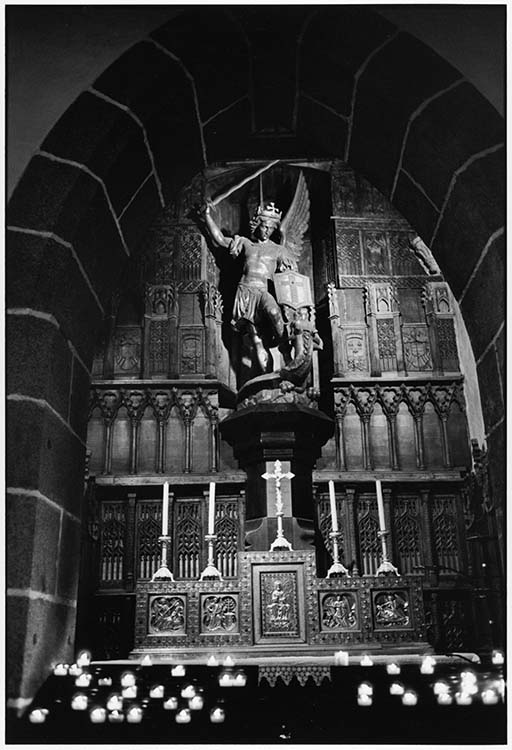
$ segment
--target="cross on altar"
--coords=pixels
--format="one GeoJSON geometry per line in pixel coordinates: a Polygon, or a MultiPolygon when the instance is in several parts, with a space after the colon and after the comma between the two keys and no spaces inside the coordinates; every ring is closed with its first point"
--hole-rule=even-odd
{"type": "Polygon", "coordinates": [[[292,550],[292,544],[284,537],[282,520],[283,512],[283,505],[280,486],[282,479],[292,479],[295,475],[290,472],[283,473],[281,469],[281,462],[277,459],[274,463],[274,473],[265,472],[262,476],[266,481],[275,480],[276,500],[277,533],[276,538],[270,547],[270,551],[278,549],[285,549],[292,550]]]}

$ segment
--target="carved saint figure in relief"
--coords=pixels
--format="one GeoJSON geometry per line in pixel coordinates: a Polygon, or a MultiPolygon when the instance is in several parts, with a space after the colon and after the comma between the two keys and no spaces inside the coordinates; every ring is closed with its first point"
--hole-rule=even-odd
{"type": "Polygon", "coordinates": [[[271,623],[276,624],[288,623],[288,615],[290,607],[285,593],[282,588],[282,585],[280,581],[274,581],[274,588],[271,595],[271,603],[267,605],[270,615],[270,619],[271,623]]]}
{"type": "MultiPolygon", "coordinates": [[[[247,372],[252,368],[251,377],[271,372],[270,348],[278,345],[288,366],[292,358],[291,353],[303,349],[296,339],[307,328],[307,335],[311,338],[310,326],[306,326],[303,320],[295,322],[294,316],[285,315],[274,295],[273,285],[274,275],[287,271],[296,271],[303,238],[309,221],[309,198],[304,175],[300,173],[294,198],[285,218],[281,221],[282,213],[272,201],[259,206],[250,223],[251,238],[236,235],[232,237],[223,234],[212,217],[213,201],[207,200],[204,209],[204,216],[207,230],[214,243],[229,250],[233,257],[241,256],[244,263],[233,306],[232,325],[242,338],[242,348],[241,363],[247,372]],[[272,238],[279,228],[283,244],[278,244],[272,238]]],[[[307,349],[311,348],[308,341],[303,344],[307,349]]]]}
{"type": "Polygon", "coordinates": [[[409,621],[407,610],[407,603],[399,595],[387,594],[380,598],[380,602],[376,602],[376,619],[379,625],[383,626],[400,625],[407,625],[409,621]]]}

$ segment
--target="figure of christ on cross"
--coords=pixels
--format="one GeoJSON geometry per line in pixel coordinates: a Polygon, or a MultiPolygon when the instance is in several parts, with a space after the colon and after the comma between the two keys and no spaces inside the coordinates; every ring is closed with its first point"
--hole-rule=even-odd
{"type": "Polygon", "coordinates": [[[267,346],[279,345],[284,340],[285,326],[282,314],[278,304],[273,296],[268,290],[268,284],[273,278],[274,273],[293,268],[295,263],[284,255],[285,248],[270,239],[275,230],[280,226],[281,213],[272,202],[259,208],[251,223],[252,235],[251,239],[241,236],[228,237],[223,235],[210,213],[214,205],[212,201],[207,201],[204,210],[206,226],[212,239],[216,244],[229,250],[232,256],[236,257],[243,253],[244,264],[242,277],[239,282],[233,308],[232,325],[242,335],[247,334],[253,351],[252,361],[263,375],[268,371],[269,357],[267,346]],[[264,327],[270,323],[271,335],[270,341],[264,342],[264,327]]]}

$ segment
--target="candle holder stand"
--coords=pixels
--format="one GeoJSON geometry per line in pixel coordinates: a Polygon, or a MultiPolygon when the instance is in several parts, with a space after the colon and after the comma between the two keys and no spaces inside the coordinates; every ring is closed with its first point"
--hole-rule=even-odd
{"type": "Polygon", "coordinates": [[[202,572],[200,576],[200,580],[212,580],[217,579],[223,581],[220,571],[216,567],[214,563],[214,543],[217,538],[217,534],[208,534],[204,536],[208,546],[208,560],[207,565],[202,572]]]}
{"type": "Polygon", "coordinates": [[[166,535],[159,536],[159,541],[162,545],[161,565],[153,575],[151,581],[162,580],[169,580],[174,582],[173,574],[167,565],[167,558],[168,546],[170,545],[171,537],[166,535]]]}
{"type": "Polygon", "coordinates": [[[392,563],[388,556],[387,542],[387,538],[389,535],[389,531],[385,530],[377,531],[377,534],[381,541],[382,555],[382,560],[376,572],[376,576],[387,575],[394,575],[399,577],[400,575],[397,568],[392,563]]]}
{"type": "Polygon", "coordinates": [[[339,539],[341,535],[341,531],[332,531],[328,535],[332,539],[333,549],[333,562],[327,573],[327,578],[338,577],[345,575],[349,576],[350,574],[347,568],[339,561],[339,539]]]}

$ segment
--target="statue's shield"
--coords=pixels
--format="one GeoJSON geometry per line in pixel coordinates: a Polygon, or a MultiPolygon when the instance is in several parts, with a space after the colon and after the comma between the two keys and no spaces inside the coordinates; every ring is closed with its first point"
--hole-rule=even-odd
{"type": "Polygon", "coordinates": [[[274,283],[277,300],[279,304],[284,304],[296,309],[307,306],[312,306],[313,304],[309,277],[298,273],[294,271],[287,271],[274,274],[274,283]]]}

